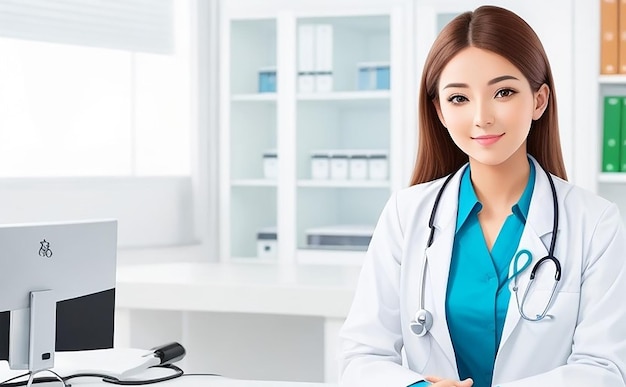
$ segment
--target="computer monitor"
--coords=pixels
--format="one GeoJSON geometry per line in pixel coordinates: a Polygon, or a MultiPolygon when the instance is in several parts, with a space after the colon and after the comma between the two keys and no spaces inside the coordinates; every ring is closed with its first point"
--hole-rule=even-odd
{"type": "Polygon", "coordinates": [[[92,220],[88,221],[30,224],[0,225],[0,271],[2,275],[0,282],[0,360],[9,360],[9,366],[13,369],[28,369],[32,372],[52,368],[54,364],[54,351],[66,351],[111,348],[113,344],[116,272],[117,232],[117,220],[92,220]]]}

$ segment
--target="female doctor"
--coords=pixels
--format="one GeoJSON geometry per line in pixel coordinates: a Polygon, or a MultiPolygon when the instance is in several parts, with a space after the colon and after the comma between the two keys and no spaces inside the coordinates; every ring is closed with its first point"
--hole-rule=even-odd
{"type": "Polygon", "coordinates": [[[485,6],[456,17],[442,31],[434,43],[424,66],[419,103],[419,148],[411,186],[394,194],[384,209],[371,242],[350,313],[340,333],[340,386],[525,387],[626,386],[626,234],[616,205],[566,182],[559,140],[554,84],[548,59],[535,32],[518,15],[499,7],[485,6]]]}

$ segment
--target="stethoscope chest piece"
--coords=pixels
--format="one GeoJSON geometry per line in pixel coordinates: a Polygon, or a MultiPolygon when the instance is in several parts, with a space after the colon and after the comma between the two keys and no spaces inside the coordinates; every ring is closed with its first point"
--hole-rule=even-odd
{"type": "Polygon", "coordinates": [[[432,326],[433,322],[433,318],[431,313],[425,309],[421,309],[416,312],[414,320],[410,324],[410,329],[416,336],[420,337],[425,335],[429,331],[432,326]]]}

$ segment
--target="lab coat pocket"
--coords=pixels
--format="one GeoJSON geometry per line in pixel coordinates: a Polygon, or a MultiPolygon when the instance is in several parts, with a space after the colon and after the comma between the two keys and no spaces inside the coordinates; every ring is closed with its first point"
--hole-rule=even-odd
{"type": "MultiPolygon", "coordinates": [[[[543,319],[536,321],[520,320],[522,323],[520,327],[524,345],[529,347],[546,351],[550,348],[551,356],[558,361],[564,362],[571,350],[573,333],[575,329],[578,313],[580,294],[575,292],[556,291],[543,319]]],[[[537,290],[529,294],[523,306],[524,313],[532,319],[543,312],[552,294],[552,289],[548,290],[537,290]]]]}
{"type": "Polygon", "coordinates": [[[405,353],[409,368],[419,373],[423,373],[428,366],[428,362],[431,357],[432,343],[433,339],[430,333],[420,337],[410,334],[405,341],[405,353]]]}
{"type": "Polygon", "coordinates": [[[518,307],[521,315],[531,319],[542,319],[542,316],[545,315],[543,318],[549,318],[553,304],[557,296],[556,292],[553,292],[552,289],[533,289],[532,287],[527,291],[524,289],[519,289],[517,295],[516,293],[518,307]]]}

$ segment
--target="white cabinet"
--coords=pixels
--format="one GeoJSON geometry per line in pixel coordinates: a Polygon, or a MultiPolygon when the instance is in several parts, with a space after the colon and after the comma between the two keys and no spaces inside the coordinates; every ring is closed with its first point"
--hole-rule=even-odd
{"type": "MultiPolygon", "coordinates": [[[[413,164],[416,139],[416,99],[422,65],[437,31],[454,15],[481,6],[481,1],[440,0],[292,1],[278,0],[258,1],[222,2],[220,49],[220,247],[222,259],[243,259],[248,261],[360,263],[364,251],[340,246],[333,248],[312,248],[311,240],[320,240],[320,235],[310,235],[326,227],[329,234],[353,225],[360,230],[373,226],[390,193],[408,183],[413,164]],[[299,56],[301,26],[326,25],[332,28],[332,90],[327,92],[304,92],[299,89],[298,73],[303,71],[299,56]],[[335,154],[382,152],[387,156],[387,179],[332,179],[332,172],[317,174],[312,171],[313,155],[320,156],[318,165],[331,164],[335,154]],[[386,63],[390,68],[389,89],[364,91],[359,86],[359,69],[386,63]],[[272,229],[277,236],[275,254],[259,254],[258,233],[272,229]],[[260,91],[259,71],[274,72],[276,92],[260,91]],[[267,161],[275,162],[276,177],[267,177],[267,161]]],[[[601,100],[606,93],[626,92],[626,79],[598,79],[599,2],[573,2],[569,0],[515,2],[502,0],[494,3],[515,11],[535,29],[543,43],[551,63],[556,86],[563,153],[569,177],[572,182],[617,202],[626,214],[626,182],[621,176],[600,174],[601,100]]]]}
{"type": "Polygon", "coordinates": [[[220,246],[222,259],[229,260],[359,264],[379,215],[392,191],[407,184],[412,155],[407,160],[406,131],[414,131],[405,118],[413,112],[414,99],[406,94],[411,91],[407,66],[410,62],[410,32],[405,26],[411,9],[409,1],[344,1],[289,2],[265,1],[262,7],[252,1],[224,2],[221,16],[220,111],[220,246]],[[260,243],[260,232],[266,238],[270,229],[277,236],[274,252],[265,239],[260,243]],[[325,165],[328,169],[326,174],[319,172],[325,165]],[[309,78],[313,83],[303,87],[309,78]]]}
{"type": "Polygon", "coordinates": [[[573,39],[576,43],[575,58],[575,84],[576,90],[574,97],[576,132],[574,170],[570,175],[576,183],[614,202],[619,206],[622,217],[626,222],[626,173],[602,173],[602,153],[604,96],[626,96],[626,75],[600,75],[600,1],[576,2],[574,8],[574,22],[573,39]]]}
{"type": "Polygon", "coordinates": [[[277,148],[277,100],[275,92],[259,93],[259,71],[276,66],[277,60],[277,29],[275,17],[266,19],[233,20],[228,23],[228,40],[223,40],[223,53],[228,53],[227,61],[228,67],[222,69],[223,97],[221,104],[222,123],[225,127],[221,135],[223,140],[220,151],[221,167],[225,175],[222,180],[228,200],[223,200],[222,217],[231,219],[222,230],[223,234],[231,236],[230,244],[231,254],[238,257],[249,257],[257,254],[256,236],[259,231],[276,226],[277,218],[277,179],[265,178],[264,161],[264,153],[277,148]]]}

